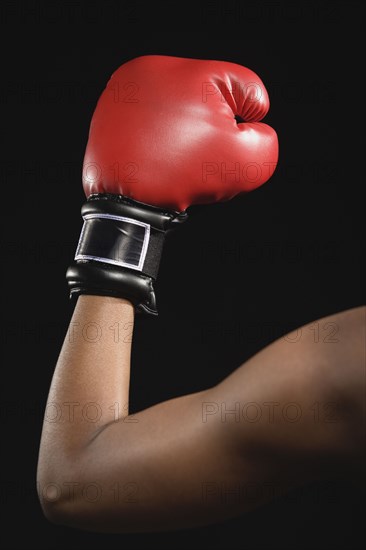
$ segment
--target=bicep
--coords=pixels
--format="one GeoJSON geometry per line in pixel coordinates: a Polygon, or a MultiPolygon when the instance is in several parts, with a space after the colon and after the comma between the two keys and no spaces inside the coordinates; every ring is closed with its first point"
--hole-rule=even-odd
{"type": "MultiPolygon", "coordinates": [[[[159,404],[118,422],[112,423],[95,438],[78,459],[78,471],[74,470],[73,481],[78,483],[78,495],[73,506],[68,505],[69,524],[88,529],[114,532],[176,529],[208,524],[239,515],[271,498],[274,490],[285,490],[284,486],[278,487],[278,479],[290,471],[284,457],[293,444],[289,444],[288,427],[284,430],[278,422],[268,423],[262,411],[261,418],[257,417],[260,408],[267,407],[269,402],[283,402],[283,384],[278,384],[272,391],[268,389],[268,379],[261,377],[260,368],[257,375],[244,365],[235,374],[209,390],[181,397],[159,404]],[[88,501],[88,491],[92,497],[88,501]]],[[[291,424],[292,433],[300,428],[291,424]]]]}
{"type": "Polygon", "coordinates": [[[237,447],[233,444],[231,431],[226,429],[219,417],[209,423],[206,414],[207,408],[212,402],[211,389],[167,401],[111,424],[96,437],[78,459],[78,464],[73,473],[73,481],[79,483],[73,505],[69,502],[67,506],[68,523],[86,529],[117,532],[130,531],[150,531],[189,527],[211,523],[241,513],[237,502],[228,502],[222,494],[227,489],[238,486],[243,477],[243,459],[237,453],[237,447]],[[92,496],[98,494],[97,502],[87,501],[88,485],[92,496]]]}
{"type": "MultiPolygon", "coordinates": [[[[304,330],[302,339],[294,345],[291,338],[281,339],[259,353],[215,387],[204,391],[170,400],[109,425],[90,444],[78,459],[72,480],[78,484],[78,497],[68,507],[69,523],[82,528],[118,532],[175,529],[207,524],[238,515],[288,489],[329,472],[334,457],[342,458],[354,445],[349,427],[355,422],[349,417],[344,396],[341,378],[346,360],[357,361],[349,350],[349,335],[336,347],[319,346],[313,342],[311,333],[304,330]]],[[[343,376],[348,380],[353,367],[354,387],[358,387],[359,369],[351,366],[343,376]]]]}

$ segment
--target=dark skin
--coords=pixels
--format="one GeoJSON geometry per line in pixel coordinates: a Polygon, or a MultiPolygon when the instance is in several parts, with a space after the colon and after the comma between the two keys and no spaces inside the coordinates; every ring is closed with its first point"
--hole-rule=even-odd
{"type": "Polygon", "coordinates": [[[359,476],[362,470],[365,408],[365,307],[360,307],[323,318],[275,342],[258,353],[216,386],[200,392],[169,400],[132,415],[127,414],[134,307],[126,300],[110,297],[80,296],[56,368],[49,395],[41,442],[38,467],[38,487],[42,508],[49,521],[91,531],[112,532],[137,532],[187,528],[212,523],[242,514],[281,493],[309,482],[336,475],[359,476]],[[121,329],[116,338],[116,322],[121,329]]]}

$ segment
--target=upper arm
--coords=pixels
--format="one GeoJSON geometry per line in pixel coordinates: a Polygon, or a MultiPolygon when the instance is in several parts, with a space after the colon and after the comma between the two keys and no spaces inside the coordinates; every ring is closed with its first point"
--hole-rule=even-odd
{"type": "Polygon", "coordinates": [[[324,473],[334,457],[344,459],[354,452],[357,436],[348,428],[353,420],[349,416],[358,402],[362,360],[357,346],[349,346],[349,339],[354,334],[353,317],[346,319],[340,317],[336,320],[341,326],[338,343],[314,342],[312,332],[304,327],[302,337],[297,341],[283,338],[256,355],[218,385],[205,391],[173,399],[111,424],[99,434],[78,457],[66,482],[74,485],[74,497],[67,502],[63,514],[66,523],[91,530],[128,531],[161,530],[206,524],[237,515],[271,497],[274,491],[297,485],[324,473]]]}
{"type": "Polygon", "coordinates": [[[75,484],[74,498],[65,502],[64,510],[58,512],[61,522],[87,529],[118,532],[129,531],[160,530],[206,524],[239,513],[236,503],[224,503],[220,498],[221,487],[234,487],[244,476],[242,457],[238,455],[233,445],[232,435],[218,417],[214,422],[208,422],[205,413],[205,405],[213,400],[211,389],[167,401],[111,424],[96,437],[77,459],[67,481],[75,484]],[[96,502],[88,501],[88,490],[92,499],[98,493],[96,502]]]}

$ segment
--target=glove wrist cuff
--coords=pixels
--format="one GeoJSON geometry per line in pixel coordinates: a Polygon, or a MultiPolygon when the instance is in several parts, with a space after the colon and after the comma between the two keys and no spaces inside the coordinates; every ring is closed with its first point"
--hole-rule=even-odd
{"type": "Polygon", "coordinates": [[[84,222],[75,256],[76,264],[70,267],[66,275],[68,282],[71,296],[82,294],[95,294],[119,296],[129,299],[140,309],[148,313],[157,313],[153,285],[158,273],[165,235],[172,225],[184,221],[187,217],[186,212],[179,213],[150,206],[119,195],[98,194],[91,195],[82,207],[81,211],[84,222]]]}

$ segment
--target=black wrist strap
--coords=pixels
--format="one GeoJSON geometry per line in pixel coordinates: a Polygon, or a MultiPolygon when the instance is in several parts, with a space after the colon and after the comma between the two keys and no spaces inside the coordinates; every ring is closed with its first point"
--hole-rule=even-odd
{"type": "Polygon", "coordinates": [[[172,223],[184,221],[187,217],[186,213],[180,213],[160,209],[120,196],[105,194],[91,195],[82,208],[82,215],[84,222],[76,252],[75,260],[79,262],[86,262],[91,261],[130,269],[152,278],[156,280],[166,231],[172,223]]]}
{"type": "Polygon", "coordinates": [[[127,217],[100,213],[83,215],[84,222],[75,257],[76,261],[94,261],[135,270],[156,279],[164,238],[164,232],[153,228],[148,224],[127,217]]]}

